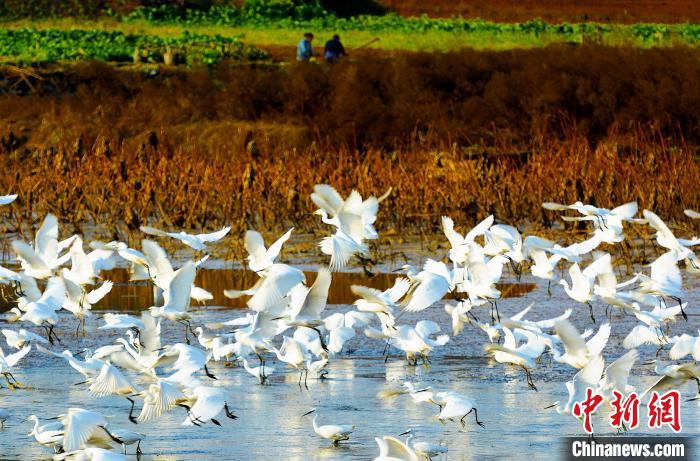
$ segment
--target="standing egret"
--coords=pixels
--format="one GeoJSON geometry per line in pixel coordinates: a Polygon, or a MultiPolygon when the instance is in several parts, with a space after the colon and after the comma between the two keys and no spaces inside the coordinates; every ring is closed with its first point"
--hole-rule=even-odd
{"type": "Polygon", "coordinates": [[[33,429],[29,432],[28,436],[33,436],[38,443],[45,446],[54,448],[56,451],[62,444],[64,430],[62,422],[54,421],[41,426],[37,415],[31,415],[26,419],[34,423],[33,429]]]}
{"type": "Polygon", "coordinates": [[[274,368],[272,367],[263,368],[263,366],[251,367],[248,362],[245,358],[242,360],[244,368],[248,373],[257,378],[260,384],[264,384],[267,380],[270,375],[274,372],[274,368]]]}
{"type": "Polygon", "coordinates": [[[140,433],[124,429],[117,428],[111,431],[112,435],[121,440],[125,456],[127,453],[127,446],[130,445],[136,444],[136,452],[137,457],[140,457],[142,453],[140,446],[141,441],[146,437],[145,435],[140,433]]]}
{"type": "Polygon", "coordinates": [[[321,437],[326,439],[331,440],[333,446],[337,446],[340,441],[350,440],[350,434],[352,434],[356,426],[352,425],[319,425],[318,422],[319,414],[316,408],[313,409],[301,416],[304,416],[315,413],[312,423],[314,432],[321,437]]]}
{"type": "Polygon", "coordinates": [[[503,345],[493,344],[487,344],[485,347],[486,352],[494,358],[498,363],[509,363],[521,367],[525,373],[528,386],[533,390],[538,391],[532,379],[530,370],[535,368],[536,364],[535,360],[540,354],[534,355],[531,350],[526,344],[522,346],[518,347],[514,336],[510,329],[504,327],[505,340],[503,345]]]}
{"type": "Polygon", "coordinates": [[[424,441],[418,442],[414,441],[415,435],[415,430],[412,428],[398,435],[408,435],[406,442],[407,446],[415,451],[416,453],[429,461],[432,461],[432,457],[433,457],[448,453],[448,448],[442,445],[424,441]]]}
{"type": "MultiPolygon", "coordinates": [[[[308,378],[308,370],[306,367],[307,358],[304,349],[300,343],[291,337],[285,336],[283,338],[283,343],[280,349],[274,349],[275,354],[279,360],[286,363],[299,371],[299,385],[301,388],[301,381],[305,371],[308,378]]],[[[307,388],[306,383],[306,377],[303,382],[307,388]]]]}

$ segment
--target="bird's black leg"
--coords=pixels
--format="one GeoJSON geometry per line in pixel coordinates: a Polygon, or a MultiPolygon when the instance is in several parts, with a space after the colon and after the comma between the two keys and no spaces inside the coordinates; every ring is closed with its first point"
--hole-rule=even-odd
{"type": "Polygon", "coordinates": [[[217,377],[212,374],[211,374],[206,365],[204,365],[204,369],[206,376],[214,380],[218,379],[217,377]]]}
{"type": "Polygon", "coordinates": [[[483,428],[485,428],[485,424],[482,422],[478,420],[478,412],[476,408],[473,408],[473,409],[475,416],[475,420],[476,424],[483,428]]]}
{"type": "Polygon", "coordinates": [[[130,403],[131,404],[128,418],[132,423],[137,424],[138,424],[138,422],[136,418],[133,414],[133,410],[135,405],[135,401],[131,398],[127,396],[126,398],[130,403]]]}
{"type": "Polygon", "coordinates": [[[321,331],[317,328],[315,327],[311,329],[315,330],[318,334],[319,338],[322,348],[325,352],[328,352],[328,350],[324,340],[321,331]]]}
{"type": "Polygon", "coordinates": [[[238,419],[238,417],[234,414],[233,414],[228,406],[228,405],[225,401],[224,408],[226,416],[230,419],[238,419]]]}
{"type": "Polygon", "coordinates": [[[593,311],[593,307],[591,303],[589,302],[587,302],[588,308],[589,306],[589,311],[590,317],[593,323],[595,324],[596,322],[593,311]]]}

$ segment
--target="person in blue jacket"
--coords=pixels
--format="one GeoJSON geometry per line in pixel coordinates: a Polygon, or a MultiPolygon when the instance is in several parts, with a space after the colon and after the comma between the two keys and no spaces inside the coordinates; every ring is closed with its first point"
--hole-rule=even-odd
{"type": "Polygon", "coordinates": [[[309,61],[314,54],[311,42],[315,36],[310,32],[306,32],[303,37],[298,44],[296,57],[297,61],[309,61]]]}

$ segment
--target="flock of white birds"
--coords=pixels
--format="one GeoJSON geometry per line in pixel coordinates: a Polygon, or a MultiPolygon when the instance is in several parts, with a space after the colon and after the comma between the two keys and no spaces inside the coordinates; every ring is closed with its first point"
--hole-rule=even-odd
{"type": "MultiPolygon", "coordinates": [[[[32,243],[15,240],[10,244],[22,270],[14,271],[0,266],[0,283],[11,286],[13,307],[4,317],[20,327],[1,330],[12,353],[0,352],[0,371],[10,389],[27,387],[13,376],[32,349],[57,357],[56,367],[72,367],[90,397],[119,396],[129,401],[129,419],[136,424],[157,419],[171,411],[184,411],[183,426],[221,425],[220,414],[235,420],[224,386],[217,386],[207,364],[214,362],[237,363],[263,385],[274,370],[266,361],[272,358],[299,372],[298,386],[307,386],[308,375],[323,380],[329,363],[360,330],[385,348],[404,351],[408,363],[427,362],[430,352],[451,340],[434,321],[422,320],[413,325],[399,323],[402,311],[417,312],[430,308],[447,296],[453,300],[444,305],[456,337],[467,325],[484,334],[484,351],[497,362],[522,369],[528,386],[536,390],[531,374],[543,353],[572,368],[573,379],[566,383],[569,400],[555,404],[557,412],[569,415],[575,403],[583,400],[589,386],[611,400],[613,391],[629,392],[628,376],[639,356],[637,348],[653,344],[660,351],[669,345],[668,357],[676,362],[690,355],[693,360],[667,365],[657,360],[658,380],[643,393],[676,387],[693,380],[700,384],[700,336],[670,336],[668,325],[680,316],[687,318],[680,263],[687,272],[700,273],[700,261],[691,248],[700,243],[700,238],[679,239],[655,213],[644,209],[641,218],[634,202],[610,210],[589,205],[544,203],[544,209],[578,213],[563,220],[590,221],[592,232],[587,240],[566,246],[532,235],[524,237],[513,225],[495,224],[491,215],[465,234],[456,231],[453,219],[442,217],[442,226],[450,247],[447,256],[427,260],[421,269],[404,265],[393,286],[385,291],[358,285],[351,286],[357,299],[349,313],[325,313],[333,272],[342,270],[354,256],[364,265],[371,261],[367,241],[379,237],[374,225],[382,196],[363,199],[355,190],[345,199],[329,185],[316,185],[311,197],[323,222],[334,230],[320,242],[320,250],[330,257],[329,268],[321,267],[312,285],[300,269],[277,261],[291,229],[267,248],[260,233],[250,230],[245,235],[248,265],[260,278],[250,290],[225,290],[227,298],[247,297],[249,311],[228,321],[192,327],[191,301],[207,302],[213,295],[194,284],[196,272],[206,258],[207,245],[221,240],[230,230],[195,235],[143,227],[146,234],[180,240],[202,258],[174,268],[166,252],[153,240],[144,239],[140,251],[120,242],[92,242],[88,253],[79,234],[60,241],[57,217],[47,214],[32,243]],[[101,317],[99,329],[122,329],[124,336],[95,350],[63,351],[54,327],[68,317],[57,313],[62,309],[71,312],[77,322],[75,334],[85,334],[85,322],[91,315],[91,309],[114,285],[100,275],[118,265],[120,257],[130,269],[131,279],[152,282],[155,304],[137,316],[108,313],[101,317]],[[523,270],[551,284],[560,268],[569,274],[558,281],[571,299],[589,311],[593,328],[580,332],[569,320],[572,308],[547,320],[526,320],[530,307],[507,319],[500,316],[497,303],[505,266],[519,278],[523,270]],[[625,225],[650,225],[664,253],[630,280],[619,282],[609,254],[598,250],[602,243],[613,245],[623,242],[625,225]],[[603,355],[611,330],[609,322],[601,323],[593,316],[593,300],[608,306],[606,317],[611,318],[614,309],[640,320],[622,342],[628,351],[605,367],[603,355]],[[162,344],[160,328],[178,323],[184,330],[183,343],[162,344]],[[490,322],[479,321],[487,310],[490,322]]],[[[55,452],[55,459],[123,460],[130,445],[140,457],[142,433],[110,426],[107,416],[82,408],[68,408],[64,414],[42,420],[34,415],[14,415],[0,408],[0,423],[15,416],[34,423],[30,436],[55,452]]],[[[475,399],[452,391],[440,392],[406,383],[401,389],[380,392],[379,399],[408,394],[416,404],[436,405],[440,422],[452,421],[465,427],[471,414],[475,424],[482,426],[475,399]]],[[[393,436],[376,437],[380,461],[429,459],[448,450],[445,445],[415,440],[416,430],[411,428],[405,441],[393,436]]],[[[335,445],[352,437],[354,425],[320,425],[318,412],[314,408],[313,431],[335,445]]],[[[17,196],[0,196],[0,204],[7,205],[17,196]]],[[[700,213],[686,209],[687,218],[699,219],[700,213]]]]}

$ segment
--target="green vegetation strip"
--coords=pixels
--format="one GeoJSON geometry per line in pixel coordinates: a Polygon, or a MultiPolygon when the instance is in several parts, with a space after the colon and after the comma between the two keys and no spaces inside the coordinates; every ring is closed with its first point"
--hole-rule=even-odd
{"type": "Polygon", "coordinates": [[[186,31],[177,36],[165,37],[148,34],[126,34],[120,31],[92,30],[72,30],[19,28],[17,29],[0,29],[0,54],[4,59],[27,63],[85,60],[95,60],[117,62],[134,60],[134,51],[138,49],[141,59],[147,61],[161,60],[164,52],[170,47],[182,55],[188,64],[213,64],[222,59],[251,60],[266,59],[266,53],[256,47],[244,44],[236,37],[228,37],[217,35],[192,34],[186,31]]]}

